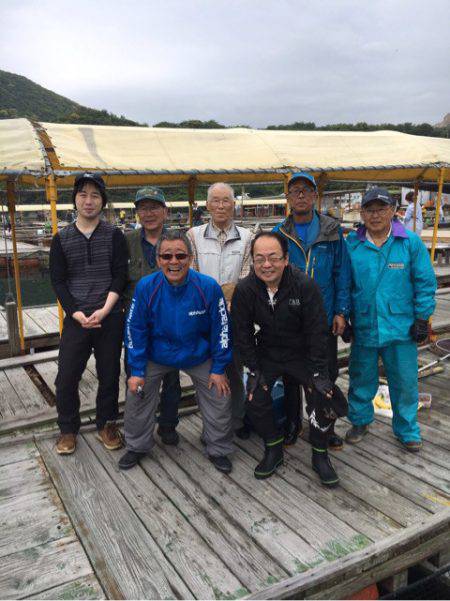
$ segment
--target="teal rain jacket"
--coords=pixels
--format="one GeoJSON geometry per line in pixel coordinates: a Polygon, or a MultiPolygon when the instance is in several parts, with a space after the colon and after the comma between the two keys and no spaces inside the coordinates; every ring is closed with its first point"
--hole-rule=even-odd
{"type": "Polygon", "coordinates": [[[409,331],[416,318],[426,320],[434,313],[435,305],[436,277],[426,248],[418,235],[405,229],[399,221],[393,220],[391,235],[385,244],[378,248],[366,239],[366,229],[363,225],[355,232],[351,232],[346,239],[350,257],[352,272],[352,305],[351,318],[356,344],[368,347],[382,347],[398,342],[412,341],[409,331]]]}
{"type": "Polygon", "coordinates": [[[313,217],[308,229],[307,240],[303,241],[297,235],[292,215],[272,230],[278,232],[288,240],[289,250],[289,262],[314,279],[320,287],[327,315],[328,325],[331,326],[335,315],[341,314],[347,319],[350,312],[350,297],[351,275],[350,261],[340,225],[336,219],[314,212],[313,217]]]}

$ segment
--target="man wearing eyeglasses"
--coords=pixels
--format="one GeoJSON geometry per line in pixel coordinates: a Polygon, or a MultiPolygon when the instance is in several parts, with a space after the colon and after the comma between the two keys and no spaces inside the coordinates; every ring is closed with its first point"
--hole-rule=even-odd
{"type": "Polygon", "coordinates": [[[264,441],[265,451],[261,462],[256,466],[254,474],[257,479],[269,478],[283,461],[283,435],[275,421],[271,395],[272,388],[278,377],[287,376],[298,386],[302,385],[306,388],[307,409],[310,425],[310,441],[312,445],[312,465],[324,486],[331,487],[337,486],[339,479],[328,457],[327,442],[328,433],[335,418],[346,413],[346,401],[339,389],[331,382],[328,373],[327,340],[328,332],[327,318],[319,286],[310,278],[289,263],[287,239],[276,232],[258,234],[253,240],[251,250],[255,270],[237,284],[232,303],[232,318],[235,349],[241,361],[250,371],[247,383],[247,402],[246,407],[254,428],[264,441]]]}
{"type": "Polygon", "coordinates": [[[220,287],[213,279],[189,268],[192,258],[192,248],[186,235],[181,230],[170,230],[163,233],[157,243],[157,263],[161,270],[139,280],[126,322],[125,341],[128,353],[129,372],[127,401],[125,406],[124,429],[127,452],[119,461],[119,467],[124,470],[134,467],[154,446],[153,433],[160,384],[164,375],[176,369],[183,369],[192,379],[203,420],[203,432],[202,437],[209,459],[218,470],[228,474],[232,468],[228,455],[233,451],[230,391],[224,368],[231,360],[231,341],[226,303],[220,287]]]}
{"type": "MultiPolygon", "coordinates": [[[[251,264],[250,257],[250,245],[253,235],[250,230],[236,225],[234,221],[235,200],[233,188],[227,184],[218,182],[208,188],[206,206],[211,218],[208,223],[192,228],[187,232],[194,251],[193,268],[201,273],[211,276],[221,285],[226,299],[229,305],[237,281],[249,273],[251,264]]],[[[237,436],[241,438],[249,438],[249,427],[244,424],[245,406],[245,394],[242,379],[242,369],[233,358],[226,372],[230,382],[232,400],[234,428],[237,436]]]]}
{"type": "MultiPolygon", "coordinates": [[[[350,290],[351,276],[349,259],[341,227],[336,219],[319,213],[314,209],[317,198],[317,185],[313,176],[305,172],[299,172],[292,174],[288,184],[287,200],[291,213],[284,222],[274,228],[287,240],[289,249],[289,261],[316,281],[321,290],[327,315],[329,330],[327,340],[329,377],[333,383],[338,378],[337,345],[337,337],[343,334],[350,309],[350,290]]],[[[290,399],[285,431],[285,445],[295,444],[301,428],[300,398],[298,388],[286,378],[285,382],[285,393],[290,399]]],[[[329,447],[335,449],[342,449],[343,441],[332,429],[329,436],[329,447]]]]}
{"type": "Polygon", "coordinates": [[[373,398],[376,394],[379,382],[378,361],[381,356],[388,383],[393,415],[392,425],[394,434],[408,452],[418,452],[422,445],[417,417],[418,403],[418,377],[417,344],[425,342],[428,335],[428,320],[435,308],[436,277],[427,251],[418,235],[405,229],[401,222],[394,218],[395,203],[387,189],[376,187],[364,194],[361,205],[361,216],[364,224],[355,232],[349,234],[347,241],[352,268],[352,310],[351,319],[354,337],[350,357],[349,419],[353,425],[346,435],[346,441],[352,444],[359,443],[367,433],[374,418],[373,398]]]}
{"type": "MultiPolygon", "coordinates": [[[[160,188],[149,186],[136,191],[135,204],[137,214],[142,227],[137,230],[127,232],[126,237],[129,252],[128,281],[124,294],[127,311],[131,304],[137,282],[143,277],[157,270],[156,244],[164,230],[164,224],[168,214],[164,194],[160,188]]],[[[178,445],[179,439],[176,429],[178,422],[178,408],[181,398],[181,389],[178,369],[164,375],[161,393],[161,411],[158,420],[158,427],[157,432],[164,444],[178,445]]]]}

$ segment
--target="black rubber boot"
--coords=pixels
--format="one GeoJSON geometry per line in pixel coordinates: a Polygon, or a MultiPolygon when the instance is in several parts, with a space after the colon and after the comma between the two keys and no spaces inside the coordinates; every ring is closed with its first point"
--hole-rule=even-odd
{"type": "Polygon", "coordinates": [[[275,471],[277,467],[283,463],[283,438],[281,437],[273,441],[265,442],[265,451],[263,459],[256,467],[254,471],[254,475],[256,479],[265,479],[270,477],[275,471]]]}
{"type": "Polygon", "coordinates": [[[339,478],[331,463],[327,450],[317,449],[313,447],[312,456],[312,466],[314,471],[318,474],[322,484],[327,487],[332,488],[337,487],[339,483],[339,478]]]}

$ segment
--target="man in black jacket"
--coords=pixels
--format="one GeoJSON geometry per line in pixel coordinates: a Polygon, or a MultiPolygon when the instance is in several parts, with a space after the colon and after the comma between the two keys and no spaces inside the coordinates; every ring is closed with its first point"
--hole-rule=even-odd
{"type": "Polygon", "coordinates": [[[281,376],[288,376],[306,388],[306,397],[310,428],[310,441],[312,445],[312,465],[324,485],[334,488],[339,480],[327,454],[327,439],[330,428],[337,416],[346,414],[346,402],[341,392],[329,379],[327,351],[328,325],[320,289],[314,281],[294,267],[289,265],[287,241],[276,232],[258,234],[252,242],[251,252],[255,271],[238,283],[232,301],[232,315],[234,344],[242,362],[250,371],[247,384],[247,412],[257,433],[263,438],[265,445],[265,455],[254,471],[257,479],[269,478],[283,461],[283,437],[275,424],[271,394],[274,382],[281,376]],[[255,333],[255,324],[259,329],[255,333]]]}
{"type": "Polygon", "coordinates": [[[78,388],[79,382],[93,348],[96,361],[96,369],[99,383],[96,401],[96,422],[99,438],[107,449],[112,450],[122,447],[122,439],[117,427],[120,366],[124,316],[120,298],[126,283],[128,255],[126,243],[122,231],[100,218],[107,201],[104,180],[97,174],[86,173],[76,177],[73,192],[73,200],[77,213],[77,220],[54,235],[50,252],[50,275],[53,288],[65,312],[65,316],[59,351],[58,373],[56,379],[56,403],[61,434],[55,450],[60,454],[67,455],[75,451],[77,434],[80,426],[80,400],[78,388]]]}

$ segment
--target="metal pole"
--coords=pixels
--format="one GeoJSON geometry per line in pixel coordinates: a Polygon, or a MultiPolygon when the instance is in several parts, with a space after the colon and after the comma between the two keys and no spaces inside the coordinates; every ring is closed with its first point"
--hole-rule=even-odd
{"type": "Polygon", "coordinates": [[[188,186],[188,190],[189,212],[189,226],[192,227],[193,225],[193,211],[192,207],[193,203],[195,200],[196,182],[196,178],[192,176],[189,180],[188,186]]]}
{"type": "Polygon", "coordinates": [[[416,232],[416,227],[417,207],[417,202],[419,186],[419,182],[417,180],[414,185],[414,192],[413,203],[414,201],[413,210],[413,231],[416,232]]]}
{"type": "MultiPolygon", "coordinates": [[[[45,188],[47,201],[50,203],[51,215],[52,231],[53,236],[58,232],[57,207],[57,190],[54,175],[48,175],[45,180],[45,188]]],[[[63,325],[63,312],[62,307],[57,300],[58,311],[59,327],[59,332],[61,336],[63,325]]]]}
{"type": "Polygon", "coordinates": [[[290,180],[289,174],[285,174],[284,179],[284,192],[286,200],[285,211],[285,215],[288,216],[289,212],[289,206],[287,198],[288,194],[288,190],[289,178],[290,180]]]}
{"type": "Polygon", "coordinates": [[[434,263],[436,245],[437,241],[439,217],[441,204],[441,200],[444,181],[445,169],[441,167],[438,182],[438,193],[436,203],[436,208],[434,225],[432,243],[430,257],[431,255],[431,262],[434,263]]]}
{"type": "Polygon", "coordinates": [[[21,353],[25,354],[24,326],[23,325],[23,310],[21,289],[20,280],[20,273],[17,249],[16,227],[15,216],[15,182],[12,180],[7,180],[7,197],[9,217],[11,226],[11,236],[13,251],[13,257],[14,275],[16,292],[18,315],[19,328],[20,348],[21,353]]]}

